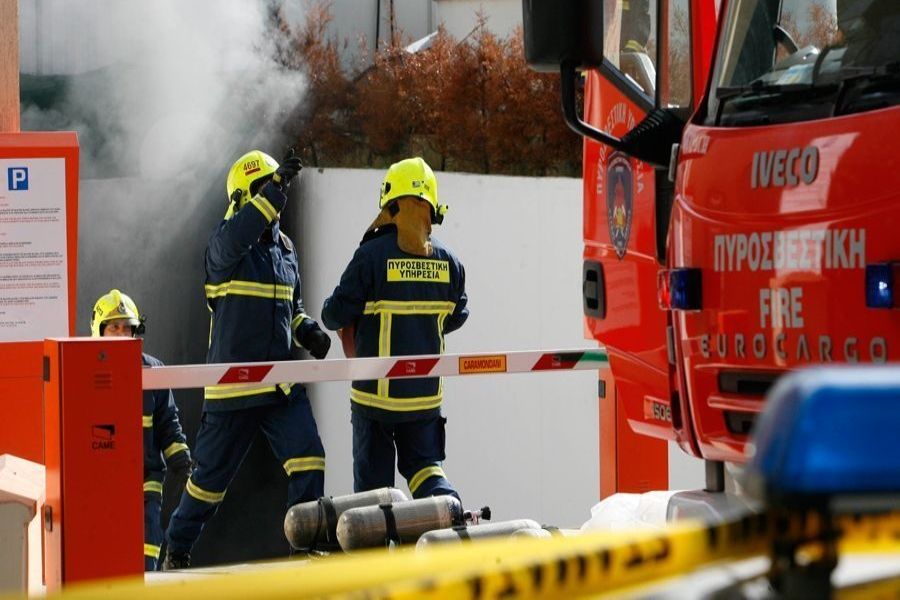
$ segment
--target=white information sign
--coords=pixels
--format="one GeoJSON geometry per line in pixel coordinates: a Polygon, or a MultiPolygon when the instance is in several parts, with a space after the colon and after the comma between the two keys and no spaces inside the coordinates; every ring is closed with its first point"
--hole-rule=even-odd
{"type": "Polygon", "coordinates": [[[0,159],[0,341],[25,341],[68,335],[68,284],[67,277],[65,160],[61,158],[32,158],[28,159],[0,159]]]}

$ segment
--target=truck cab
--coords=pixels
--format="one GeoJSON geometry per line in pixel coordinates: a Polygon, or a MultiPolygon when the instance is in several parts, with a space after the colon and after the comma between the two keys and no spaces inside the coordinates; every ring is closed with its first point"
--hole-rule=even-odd
{"type": "Polygon", "coordinates": [[[816,363],[883,363],[900,359],[900,313],[895,288],[900,265],[900,240],[894,232],[900,222],[900,155],[883,133],[900,131],[900,4],[892,0],[730,0],[726,5],[707,94],[686,126],[676,156],[675,198],[669,238],[670,273],[690,282],[697,304],[672,308],[676,355],[701,455],[712,460],[743,461],[746,439],[773,382],[788,370],[816,363]]]}
{"type": "Polygon", "coordinates": [[[607,347],[619,402],[631,430],[655,438],[676,440],[683,450],[708,461],[744,462],[746,441],[771,385],[786,371],[809,364],[897,361],[900,333],[900,238],[891,232],[900,225],[900,156],[884,132],[900,132],[900,5],[894,0],[580,0],[560,8],[553,1],[525,0],[526,58],[536,69],[560,69],[565,120],[586,139],[584,154],[585,329],[607,347]],[[577,109],[578,73],[585,73],[583,115],[577,109]]]}

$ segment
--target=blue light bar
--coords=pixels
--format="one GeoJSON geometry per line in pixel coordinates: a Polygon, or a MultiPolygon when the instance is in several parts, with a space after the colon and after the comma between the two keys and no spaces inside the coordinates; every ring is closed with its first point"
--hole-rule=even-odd
{"type": "Polygon", "coordinates": [[[865,277],[866,293],[866,306],[869,308],[892,308],[895,306],[894,297],[894,272],[900,265],[900,263],[878,263],[866,265],[865,277]]]}
{"type": "Polygon", "coordinates": [[[702,271],[698,268],[677,268],[671,270],[669,274],[669,283],[670,305],[672,309],[681,310],[700,310],[702,306],[702,280],[701,275],[702,271]]]}
{"type": "Polygon", "coordinates": [[[789,374],[780,380],[769,395],[765,411],[758,420],[751,446],[748,476],[762,482],[769,498],[892,495],[900,494],[900,366],[814,368],[789,374]]]}

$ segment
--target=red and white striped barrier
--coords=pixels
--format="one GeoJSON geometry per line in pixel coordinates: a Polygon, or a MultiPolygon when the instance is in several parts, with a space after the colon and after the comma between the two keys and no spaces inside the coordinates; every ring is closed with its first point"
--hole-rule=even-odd
{"type": "Polygon", "coordinates": [[[363,380],[507,373],[522,373],[561,370],[596,370],[609,363],[605,349],[582,349],[546,351],[520,351],[484,354],[453,354],[374,358],[285,361],[266,363],[204,364],[143,368],[143,390],[197,388],[216,385],[245,383],[249,384],[306,383],[334,381],[363,380]]]}

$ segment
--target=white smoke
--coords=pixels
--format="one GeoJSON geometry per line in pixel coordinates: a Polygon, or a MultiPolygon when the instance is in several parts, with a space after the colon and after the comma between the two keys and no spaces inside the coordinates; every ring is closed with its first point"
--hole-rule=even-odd
{"type": "MultiPolygon", "coordinates": [[[[281,9],[281,0],[157,0],[142,2],[120,0],[36,0],[20,3],[21,68],[24,74],[72,76],[61,103],[43,111],[23,103],[23,129],[85,128],[88,122],[94,131],[81,131],[83,152],[82,174],[88,177],[133,176],[149,179],[176,177],[199,167],[232,159],[254,144],[267,145],[277,153],[287,133],[283,125],[302,102],[305,86],[304,77],[297,71],[283,68],[276,59],[280,33],[271,19],[272,11],[281,9]]],[[[303,2],[290,2],[291,19],[303,19],[303,2]]]]}
{"type": "MultiPolygon", "coordinates": [[[[241,154],[258,147],[279,159],[296,132],[285,125],[302,108],[306,86],[303,74],[280,65],[276,49],[284,41],[271,16],[285,1],[293,4],[292,27],[303,23],[305,0],[19,0],[22,98],[22,130],[77,130],[80,148],[78,315],[88,315],[95,299],[113,287],[127,291],[150,318],[147,350],[172,363],[202,362],[208,342],[208,312],[205,305],[203,260],[206,240],[227,210],[225,183],[228,168],[241,154]]],[[[79,319],[79,333],[87,333],[85,319],[79,319]]]]}

